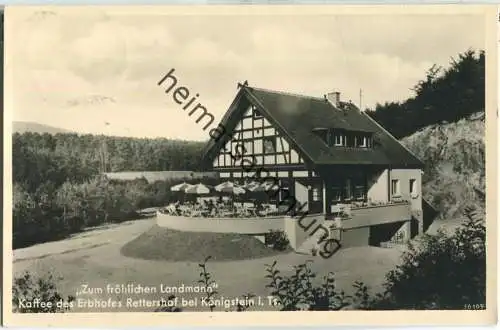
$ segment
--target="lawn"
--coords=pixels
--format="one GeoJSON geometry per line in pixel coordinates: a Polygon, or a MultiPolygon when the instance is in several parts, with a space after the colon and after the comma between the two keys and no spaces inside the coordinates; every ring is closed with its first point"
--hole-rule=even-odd
{"type": "Polygon", "coordinates": [[[191,261],[200,262],[209,256],[215,261],[224,261],[252,259],[270,256],[282,253],[264,245],[262,242],[251,236],[238,234],[222,233],[186,232],[172,230],[154,225],[149,230],[123,246],[121,252],[124,256],[146,260],[185,261],[191,261]]]}
{"type": "MultiPolygon", "coordinates": [[[[135,244],[137,253],[139,245],[137,237],[150,238],[156,231],[155,219],[143,219],[88,231],[62,241],[40,244],[26,248],[15,250],[13,267],[15,275],[20,275],[23,271],[28,270],[38,275],[43,275],[50,271],[55,275],[63,278],[57,285],[63,295],[74,295],[84,284],[90,287],[104,288],[108,285],[132,284],[146,286],[153,286],[159,289],[160,285],[168,286],[195,285],[199,279],[199,262],[185,261],[147,260],[125,256],[120,251],[135,244]]],[[[399,250],[370,247],[355,247],[342,249],[328,260],[316,256],[311,266],[320,279],[329,272],[335,272],[338,286],[349,294],[353,281],[360,280],[376,290],[380,290],[385,274],[397,264],[401,253],[399,250]]],[[[265,265],[277,260],[279,269],[291,273],[293,266],[312,259],[313,257],[290,252],[246,260],[224,261],[209,261],[208,269],[216,283],[219,295],[232,299],[247,293],[252,293],[265,299],[268,295],[265,265]]],[[[105,293],[82,294],[76,297],[83,301],[90,299],[106,299],[110,298],[123,302],[122,307],[112,309],[77,307],[73,311],[109,312],[114,311],[154,311],[149,307],[127,308],[125,302],[128,297],[136,299],[157,299],[170,295],[160,292],[134,295],[118,294],[109,294],[105,293]]],[[[199,250],[198,257],[208,252],[208,247],[202,244],[198,246],[193,242],[184,245],[199,250]]],[[[176,294],[180,298],[191,298],[200,295],[195,293],[176,294]]],[[[274,308],[267,305],[252,308],[258,310],[270,310],[274,308]]],[[[157,243],[159,250],[168,245],[157,240],[149,240],[157,243]]],[[[188,310],[208,310],[204,307],[199,305],[188,310]]],[[[256,257],[249,252],[243,252],[249,257],[256,257]]]]}

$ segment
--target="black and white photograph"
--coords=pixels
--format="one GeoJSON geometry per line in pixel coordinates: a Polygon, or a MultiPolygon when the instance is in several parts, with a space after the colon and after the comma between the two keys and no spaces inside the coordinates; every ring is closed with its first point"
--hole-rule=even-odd
{"type": "Polygon", "coordinates": [[[240,315],[226,312],[244,312],[256,321],[256,312],[296,312],[300,320],[305,312],[328,312],[324,318],[335,324],[341,317],[363,324],[361,317],[345,311],[474,311],[484,322],[495,322],[495,274],[496,236],[490,236],[491,221],[495,222],[496,160],[491,158],[496,144],[493,131],[496,111],[487,99],[487,84],[497,81],[489,76],[497,57],[486,28],[499,20],[488,7],[458,6],[451,10],[381,7],[377,8],[257,6],[211,7],[158,6],[146,7],[7,7],[5,13],[5,146],[4,163],[13,165],[5,170],[4,265],[4,317],[21,323],[25,314],[58,313],[54,320],[91,313],[98,321],[103,313],[114,313],[114,322],[123,322],[121,313],[149,313],[174,318],[193,311],[200,315],[240,315]]]}

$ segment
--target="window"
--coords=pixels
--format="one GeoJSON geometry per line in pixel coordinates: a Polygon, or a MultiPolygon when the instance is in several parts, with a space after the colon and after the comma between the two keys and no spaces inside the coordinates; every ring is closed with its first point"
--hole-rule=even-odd
{"type": "Polygon", "coordinates": [[[333,186],[331,189],[332,198],[332,202],[337,202],[341,201],[341,190],[339,186],[333,186]]]}
{"type": "Polygon", "coordinates": [[[399,180],[395,179],[396,180],[391,180],[391,194],[394,196],[398,196],[400,195],[400,191],[399,180]]]}
{"type": "Polygon", "coordinates": [[[334,137],[334,145],[337,146],[343,146],[344,144],[344,140],[345,140],[343,135],[337,134],[335,134],[334,137]]]}
{"type": "Polygon", "coordinates": [[[368,138],[365,136],[357,136],[356,135],[355,140],[356,147],[360,147],[363,148],[368,147],[368,138]]]}
{"type": "Polygon", "coordinates": [[[276,137],[274,136],[272,137],[264,137],[263,142],[263,150],[264,154],[276,153],[276,137]]]}
{"type": "Polygon", "coordinates": [[[345,199],[352,199],[352,184],[351,179],[346,179],[344,189],[344,195],[345,199]]]}
{"type": "Polygon", "coordinates": [[[366,188],[362,178],[355,183],[354,192],[354,198],[358,200],[364,200],[366,196],[365,197],[365,192],[366,188]]]}
{"type": "Polygon", "coordinates": [[[256,108],[256,107],[253,106],[252,108],[253,110],[253,117],[254,119],[258,119],[263,117],[260,113],[256,108]]]}
{"type": "Polygon", "coordinates": [[[290,196],[289,189],[288,187],[280,187],[279,192],[279,200],[281,201],[285,201],[290,200],[290,196]]]}
{"type": "Polygon", "coordinates": [[[355,147],[355,138],[357,138],[353,135],[346,135],[344,145],[348,147],[355,147]]]}
{"type": "Polygon", "coordinates": [[[322,189],[318,186],[314,186],[312,190],[312,198],[314,202],[317,202],[322,200],[322,189]]]}
{"type": "Polygon", "coordinates": [[[410,190],[410,194],[417,194],[418,192],[417,193],[416,179],[410,179],[409,184],[410,190]]]}
{"type": "Polygon", "coordinates": [[[355,148],[372,148],[372,138],[371,133],[353,132],[345,131],[341,129],[321,128],[316,128],[312,131],[325,142],[329,146],[345,146],[355,148]]]}

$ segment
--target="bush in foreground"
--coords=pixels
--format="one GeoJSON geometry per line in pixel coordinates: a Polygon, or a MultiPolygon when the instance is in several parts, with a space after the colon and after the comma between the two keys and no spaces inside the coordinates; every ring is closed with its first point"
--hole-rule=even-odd
{"type": "Polygon", "coordinates": [[[34,278],[30,273],[26,272],[23,276],[14,279],[12,291],[12,296],[13,312],[22,313],[53,313],[64,312],[70,309],[75,298],[69,295],[65,300],[58,291],[55,283],[56,279],[50,273],[45,277],[34,278]]]}
{"type": "Polygon", "coordinates": [[[372,298],[368,297],[367,289],[362,283],[358,283],[358,291],[359,297],[363,297],[360,308],[367,309],[467,309],[472,305],[477,309],[486,309],[486,247],[485,243],[486,233],[483,217],[470,208],[466,210],[467,221],[463,224],[451,235],[441,231],[434,235],[424,235],[420,241],[410,244],[408,249],[403,255],[403,262],[386,275],[385,289],[384,293],[372,298]]]}

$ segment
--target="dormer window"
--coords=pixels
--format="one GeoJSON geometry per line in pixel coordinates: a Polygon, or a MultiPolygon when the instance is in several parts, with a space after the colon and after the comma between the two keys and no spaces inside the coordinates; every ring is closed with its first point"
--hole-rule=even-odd
{"type": "Polygon", "coordinates": [[[357,135],[355,138],[355,147],[362,148],[370,148],[372,145],[372,137],[366,134],[364,135],[357,135]]]}
{"type": "Polygon", "coordinates": [[[346,136],[345,136],[342,134],[334,134],[333,137],[333,145],[338,146],[344,146],[346,142],[346,136]]]}
{"type": "Polygon", "coordinates": [[[361,137],[357,137],[356,140],[357,147],[367,147],[367,137],[365,136],[361,137]]]}
{"type": "Polygon", "coordinates": [[[341,129],[316,128],[312,130],[324,143],[330,147],[338,147],[361,148],[372,148],[373,144],[373,139],[371,133],[366,133],[341,130],[341,129]]]}

